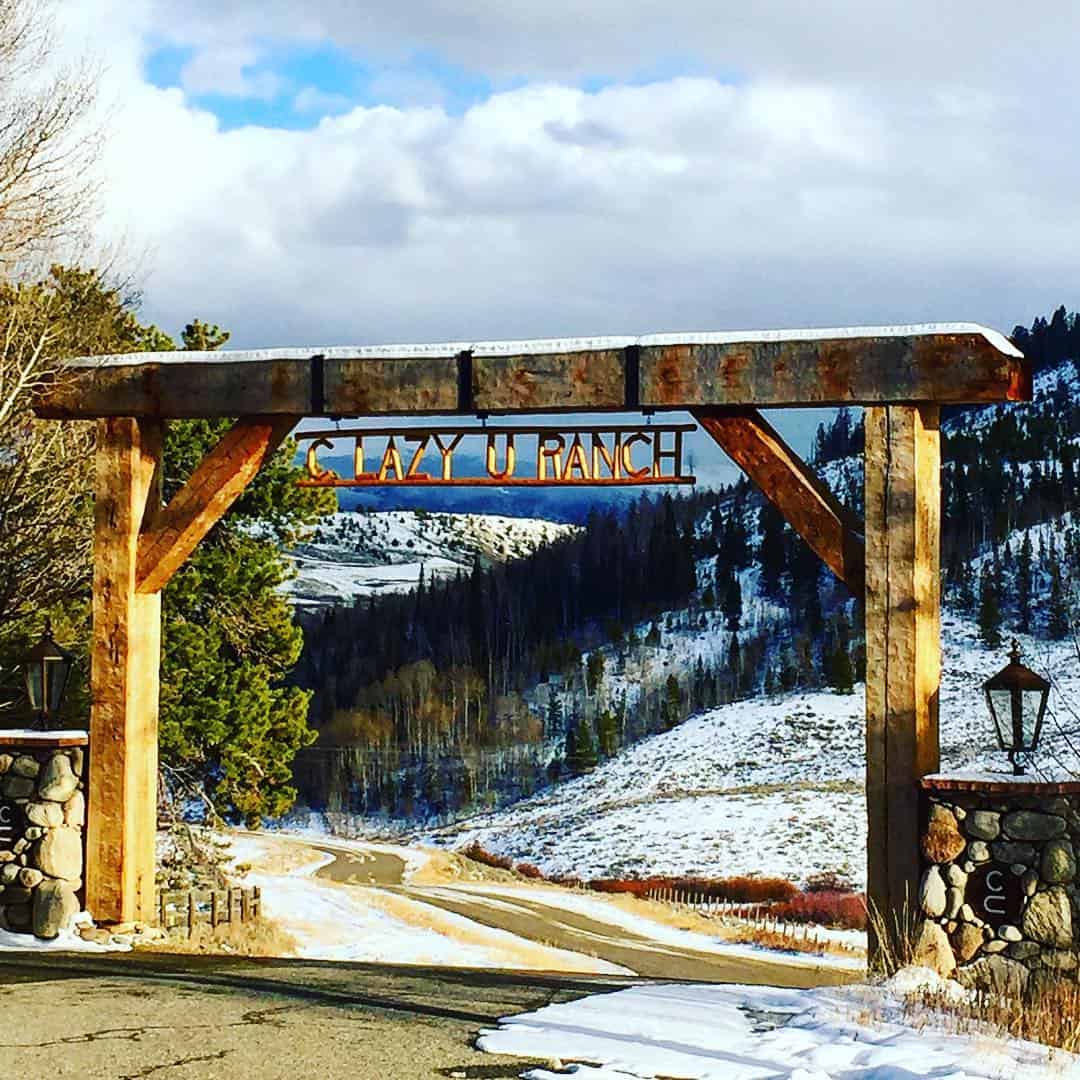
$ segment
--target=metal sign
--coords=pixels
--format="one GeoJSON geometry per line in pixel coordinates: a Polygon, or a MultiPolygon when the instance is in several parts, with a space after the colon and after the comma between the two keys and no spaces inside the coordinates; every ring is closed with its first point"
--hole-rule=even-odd
{"type": "Polygon", "coordinates": [[[19,808],[13,803],[0,800],[0,850],[8,850],[12,848],[17,839],[16,830],[16,816],[19,808]]]}
{"type": "Polygon", "coordinates": [[[636,427],[622,426],[575,428],[547,427],[483,428],[469,427],[329,430],[298,433],[300,443],[307,443],[306,462],[307,477],[298,483],[311,487],[356,487],[397,485],[462,486],[553,486],[694,484],[695,477],[683,472],[684,435],[696,428],[693,424],[636,427]],[[455,468],[463,459],[454,457],[463,440],[472,438],[484,441],[483,474],[461,475],[455,468]],[[352,476],[341,476],[319,463],[319,451],[332,451],[341,439],[352,443],[352,476]],[[523,439],[535,440],[535,447],[522,448],[523,439]]]}
{"type": "Polygon", "coordinates": [[[979,867],[968,877],[965,893],[965,898],[979,917],[995,928],[1005,924],[1019,925],[1024,895],[1021,879],[1011,871],[1010,866],[999,863],[990,863],[979,867]]]}

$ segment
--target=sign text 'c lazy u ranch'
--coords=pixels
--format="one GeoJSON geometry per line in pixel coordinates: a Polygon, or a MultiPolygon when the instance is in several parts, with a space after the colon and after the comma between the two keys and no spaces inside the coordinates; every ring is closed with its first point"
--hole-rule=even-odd
{"type": "Polygon", "coordinates": [[[374,428],[297,433],[297,440],[308,444],[306,456],[307,477],[299,482],[304,487],[357,487],[383,485],[538,486],[693,484],[696,478],[683,472],[684,434],[696,429],[694,424],[655,426],[616,426],[577,428],[543,427],[490,428],[464,427],[381,429],[374,428]],[[466,438],[485,439],[482,475],[461,475],[455,472],[455,453],[466,438]],[[318,463],[319,450],[332,450],[338,440],[352,440],[352,477],[343,477],[318,463]],[[521,439],[535,440],[535,448],[523,453],[521,439]],[[386,444],[370,456],[371,441],[386,444]]]}

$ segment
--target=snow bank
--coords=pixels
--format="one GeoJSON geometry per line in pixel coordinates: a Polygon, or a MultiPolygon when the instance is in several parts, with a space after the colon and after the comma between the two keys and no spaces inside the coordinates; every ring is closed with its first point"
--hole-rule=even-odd
{"type": "Polygon", "coordinates": [[[119,939],[111,938],[107,944],[84,940],[78,933],[80,928],[94,925],[92,917],[86,912],[81,912],[75,917],[72,927],[61,931],[57,938],[49,940],[38,939],[31,934],[15,933],[0,929],[0,952],[79,952],[94,953],[131,951],[132,947],[128,942],[119,939]]]}
{"type": "MultiPolygon", "coordinates": [[[[918,1031],[900,1022],[898,1002],[891,990],[862,987],[822,990],[788,990],[766,987],[703,985],[641,986],[558,1005],[502,1020],[498,1029],[482,1031],[477,1045],[486,1052],[590,1063],[576,1068],[573,1075],[594,1080],[623,1080],[670,1075],[691,1080],[910,1080],[921,1077],[943,1080],[1005,1080],[1016,1076],[1031,1080],[1080,1076],[1080,1059],[1028,1042],[951,1034],[922,1025],[918,1031]]],[[[533,1080],[553,1080],[566,1073],[537,1069],[524,1074],[533,1080]]]]}

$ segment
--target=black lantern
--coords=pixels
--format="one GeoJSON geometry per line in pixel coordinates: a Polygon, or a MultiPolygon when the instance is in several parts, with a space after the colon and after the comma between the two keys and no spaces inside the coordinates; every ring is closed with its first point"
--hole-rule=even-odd
{"type": "Polygon", "coordinates": [[[30,651],[25,658],[25,684],[31,709],[38,714],[41,726],[45,727],[50,716],[56,714],[59,710],[72,664],[72,656],[53,641],[51,622],[47,620],[41,639],[30,651]]]}
{"type": "Polygon", "coordinates": [[[1022,775],[1024,770],[1016,755],[1032,753],[1038,744],[1050,689],[1050,683],[1022,664],[1019,643],[1013,639],[1009,664],[984,684],[985,694],[1001,748],[1007,752],[1015,775],[1022,775]]]}

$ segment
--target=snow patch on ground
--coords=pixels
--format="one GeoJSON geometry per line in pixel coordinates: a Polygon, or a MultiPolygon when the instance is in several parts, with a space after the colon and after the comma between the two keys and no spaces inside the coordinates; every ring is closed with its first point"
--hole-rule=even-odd
{"type": "Polygon", "coordinates": [[[532,1080],[557,1080],[566,1061],[581,1062],[572,1074],[590,1080],[623,1080],[669,1076],[697,1080],[910,1080],[922,1077],[943,1080],[1043,1080],[1080,1075],[1080,1061],[1071,1055],[1028,1042],[949,1033],[931,1024],[916,1029],[903,1021],[897,986],[793,990],[751,986],[674,985],[637,987],[589,997],[502,1020],[497,1029],[483,1031],[476,1045],[487,1052],[539,1058],[560,1063],[558,1073],[542,1067],[522,1074],[532,1080]]]}
{"type": "Polygon", "coordinates": [[[97,953],[131,951],[132,946],[123,940],[111,939],[107,944],[84,940],[79,934],[79,928],[93,926],[93,919],[87,912],[81,912],[75,918],[71,927],[63,930],[55,939],[46,940],[35,937],[31,934],[15,933],[0,928],[0,952],[38,952],[47,951],[97,953]]]}

